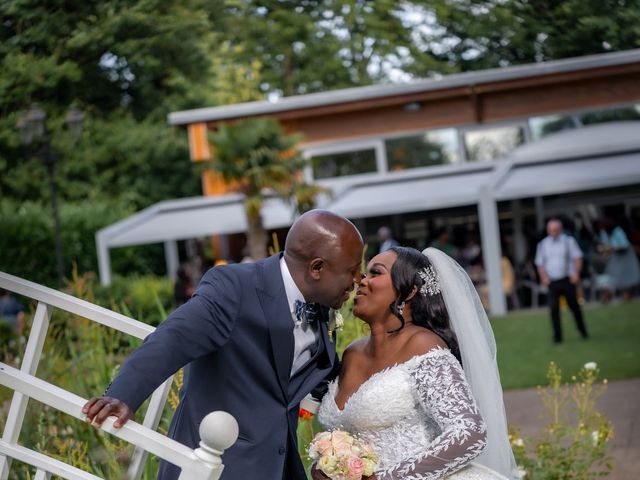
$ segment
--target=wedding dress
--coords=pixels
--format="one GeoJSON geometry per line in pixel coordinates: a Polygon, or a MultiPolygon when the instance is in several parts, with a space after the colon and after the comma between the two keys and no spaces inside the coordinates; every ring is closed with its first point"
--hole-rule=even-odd
{"type": "Polygon", "coordinates": [[[359,387],[346,402],[342,411],[336,404],[337,380],[331,383],[318,412],[318,420],[326,430],[344,430],[356,435],[370,444],[379,457],[379,465],[375,476],[379,480],[433,480],[445,478],[453,480],[507,480],[504,476],[472,460],[482,452],[486,444],[486,428],[459,362],[448,349],[436,348],[424,354],[415,356],[403,363],[394,365],[374,374],[359,387]]]}

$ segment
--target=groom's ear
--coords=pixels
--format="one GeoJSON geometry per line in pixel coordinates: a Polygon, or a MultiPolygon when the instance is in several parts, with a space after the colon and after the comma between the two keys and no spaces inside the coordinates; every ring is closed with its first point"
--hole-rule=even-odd
{"type": "Polygon", "coordinates": [[[309,264],[309,273],[312,278],[316,280],[320,280],[321,272],[324,268],[326,264],[325,260],[319,257],[318,257],[311,260],[309,264]]]}

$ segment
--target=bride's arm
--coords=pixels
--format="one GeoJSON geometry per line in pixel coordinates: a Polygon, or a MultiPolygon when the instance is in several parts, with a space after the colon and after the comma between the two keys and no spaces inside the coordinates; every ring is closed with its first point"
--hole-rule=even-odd
{"type": "Polygon", "coordinates": [[[460,469],[481,453],[486,444],[486,435],[485,426],[464,376],[462,369],[453,355],[446,349],[431,355],[426,355],[412,373],[418,401],[427,414],[435,420],[442,431],[419,455],[407,458],[384,471],[375,472],[378,480],[433,480],[440,479],[460,469]]]}

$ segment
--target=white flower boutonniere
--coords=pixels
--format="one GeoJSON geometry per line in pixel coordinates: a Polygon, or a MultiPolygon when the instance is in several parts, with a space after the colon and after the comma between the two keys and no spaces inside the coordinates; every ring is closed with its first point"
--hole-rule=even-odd
{"type": "Polygon", "coordinates": [[[329,314],[329,318],[328,331],[329,337],[333,342],[333,331],[342,331],[344,324],[344,320],[339,310],[334,309],[330,309],[329,314]]]}

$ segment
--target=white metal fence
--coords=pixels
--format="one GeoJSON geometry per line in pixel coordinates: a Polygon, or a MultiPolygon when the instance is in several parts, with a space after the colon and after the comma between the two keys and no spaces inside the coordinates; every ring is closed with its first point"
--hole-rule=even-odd
{"type": "MultiPolygon", "coordinates": [[[[85,419],[81,409],[87,400],[40,379],[35,376],[49,325],[49,321],[54,308],[66,311],[128,334],[143,339],[155,329],[151,326],[64,293],[0,272],[0,287],[38,302],[25,352],[19,370],[0,362],[0,383],[14,391],[0,445],[0,480],[7,480],[12,458],[33,466],[36,470],[35,480],[49,480],[52,474],[71,480],[97,480],[99,477],[22,446],[18,442],[28,401],[32,398],[78,419],[85,419]]],[[[155,432],[173,379],[170,378],[153,393],[142,425],[129,420],[120,430],[113,427],[114,417],[109,417],[100,428],[136,446],[127,476],[131,480],[140,478],[148,452],[179,466],[182,470],[180,480],[217,480],[222,472],[221,454],[236,441],[238,434],[238,424],[232,416],[225,412],[212,412],[200,424],[200,447],[194,450],[155,432]]]]}

